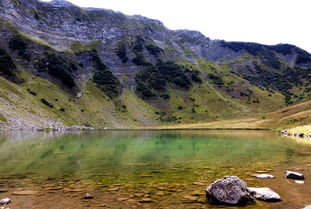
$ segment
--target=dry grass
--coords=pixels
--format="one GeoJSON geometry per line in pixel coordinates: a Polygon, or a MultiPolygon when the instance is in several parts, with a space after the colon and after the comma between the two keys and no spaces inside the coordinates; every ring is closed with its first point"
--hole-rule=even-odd
{"type": "Polygon", "coordinates": [[[288,129],[288,132],[293,135],[295,133],[304,133],[306,135],[310,134],[311,136],[311,123],[310,125],[300,126],[290,129],[288,129]]]}
{"type": "Polygon", "coordinates": [[[246,118],[248,119],[243,119],[227,120],[211,122],[202,123],[182,124],[177,124],[160,126],[150,127],[143,127],[143,129],[152,129],[156,130],[165,129],[268,129],[268,128],[265,124],[265,120],[262,120],[254,118],[246,118]]]}

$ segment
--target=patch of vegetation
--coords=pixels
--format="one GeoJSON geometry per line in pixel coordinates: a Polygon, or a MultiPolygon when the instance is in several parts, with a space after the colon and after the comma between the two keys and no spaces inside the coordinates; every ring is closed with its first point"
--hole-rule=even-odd
{"type": "Polygon", "coordinates": [[[48,54],[46,59],[42,60],[39,66],[40,71],[42,71],[42,69],[47,69],[49,74],[54,77],[60,80],[63,84],[69,88],[71,88],[75,87],[74,77],[72,73],[72,72],[76,70],[77,68],[74,63],[69,63],[68,61],[57,55],[53,53],[49,54],[48,54]]]}
{"type": "Polygon", "coordinates": [[[18,51],[18,55],[25,59],[25,60],[30,61],[31,57],[30,53],[27,52],[27,45],[25,41],[23,40],[21,36],[17,35],[16,35],[12,37],[9,42],[9,48],[14,51],[18,51]]]}
{"type": "Polygon", "coordinates": [[[94,41],[90,43],[83,43],[76,41],[72,43],[71,48],[72,50],[76,52],[83,51],[90,51],[94,50],[99,47],[100,43],[100,41],[94,41]]]}
{"type": "MultiPolygon", "coordinates": [[[[187,68],[183,66],[177,65],[176,63],[169,61],[164,62],[160,61],[156,64],[157,65],[146,68],[138,73],[135,78],[136,84],[136,91],[140,93],[143,98],[149,98],[154,97],[161,92],[165,92],[168,84],[172,85],[175,87],[187,90],[192,86],[192,81],[199,83],[203,82],[199,77],[199,73],[196,71],[192,71],[187,68]]],[[[163,96],[164,100],[165,99],[169,98],[169,94],[168,96],[163,96]]],[[[161,95],[167,95],[166,93],[161,95]]]]}
{"type": "Polygon", "coordinates": [[[256,76],[252,75],[244,76],[245,79],[249,80],[252,84],[261,86],[267,89],[271,89],[279,91],[285,96],[285,101],[287,105],[289,105],[293,103],[291,100],[293,95],[294,94],[289,91],[295,86],[299,86],[303,85],[303,81],[302,81],[307,75],[308,77],[309,72],[303,68],[299,67],[292,68],[288,68],[281,73],[277,73],[269,70],[267,70],[258,65],[256,65],[257,74],[256,76]]]}
{"type": "Polygon", "coordinates": [[[54,108],[54,105],[46,100],[45,98],[41,98],[41,100],[40,101],[47,106],[51,108],[54,108]]]}
{"type": "Polygon", "coordinates": [[[139,36],[138,37],[137,35],[136,40],[133,45],[133,51],[135,54],[140,53],[142,52],[144,48],[144,44],[145,42],[143,38],[139,36]]]}
{"type": "Polygon", "coordinates": [[[258,56],[263,62],[266,66],[278,69],[280,68],[281,64],[277,56],[270,50],[269,50],[268,46],[263,45],[255,43],[243,42],[227,42],[224,41],[220,42],[221,46],[224,47],[234,50],[236,52],[240,52],[238,51],[244,50],[254,56],[258,56]]]}
{"type": "Polygon", "coordinates": [[[132,60],[135,65],[140,66],[151,66],[152,64],[146,61],[143,52],[145,42],[143,38],[139,36],[137,36],[132,48],[133,48],[133,53],[134,51],[135,56],[132,60]]]}
{"type": "Polygon", "coordinates": [[[116,50],[116,52],[117,56],[121,59],[122,63],[126,63],[128,60],[126,48],[127,47],[123,44],[119,44],[116,50]]]}
{"type": "Polygon", "coordinates": [[[31,95],[36,96],[37,96],[37,93],[33,91],[29,88],[27,90],[31,95]]]}
{"type": "Polygon", "coordinates": [[[0,113],[0,121],[4,123],[7,123],[7,120],[5,116],[0,113]]]}
{"type": "Polygon", "coordinates": [[[19,81],[18,80],[16,76],[17,69],[15,64],[14,63],[12,59],[5,50],[0,48],[0,75],[10,79],[11,80],[19,81]]]}
{"type": "Polygon", "coordinates": [[[214,74],[209,74],[208,77],[211,81],[212,80],[215,85],[219,86],[223,86],[224,84],[224,82],[221,77],[218,76],[214,74]]]}
{"type": "Polygon", "coordinates": [[[146,48],[148,52],[156,57],[160,56],[158,55],[164,52],[162,48],[159,47],[152,43],[149,43],[145,45],[146,48]]]}
{"type": "Polygon", "coordinates": [[[115,97],[119,95],[120,95],[121,91],[122,91],[120,82],[117,77],[114,76],[107,66],[103,63],[101,59],[98,55],[96,51],[92,51],[92,59],[94,63],[96,70],[94,74],[93,79],[94,83],[96,83],[99,88],[109,96],[111,97],[115,97]]]}
{"type": "Polygon", "coordinates": [[[144,54],[136,54],[136,57],[132,59],[133,63],[137,66],[151,66],[152,64],[146,61],[144,56],[142,55],[144,54]]]}

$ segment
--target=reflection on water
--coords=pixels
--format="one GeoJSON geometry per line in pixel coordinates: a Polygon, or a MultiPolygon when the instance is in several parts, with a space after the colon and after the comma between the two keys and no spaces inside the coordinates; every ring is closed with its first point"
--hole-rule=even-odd
{"type": "Polygon", "coordinates": [[[275,132],[251,131],[97,131],[93,132],[62,133],[58,132],[24,132],[0,133],[0,179],[8,179],[25,183],[40,184],[47,180],[68,182],[73,181],[87,182],[92,185],[105,185],[119,183],[168,182],[173,181],[178,182],[192,181],[199,176],[213,179],[227,175],[246,176],[246,173],[256,170],[273,168],[281,163],[296,160],[304,160],[304,154],[300,151],[307,148],[310,152],[310,147],[305,148],[305,144],[299,144],[292,140],[278,137],[275,132]]]}

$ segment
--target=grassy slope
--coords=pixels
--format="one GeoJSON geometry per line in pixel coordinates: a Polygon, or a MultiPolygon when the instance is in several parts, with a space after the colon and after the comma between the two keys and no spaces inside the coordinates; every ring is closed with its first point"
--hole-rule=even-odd
{"type": "Polygon", "coordinates": [[[161,126],[152,127],[151,129],[269,129],[273,128],[277,129],[282,128],[292,128],[298,126],[300,126],[292,131],[295,131],[309,133],[311,125],[307,126],[309,124],[311,124],[311,100],[303,103],[283,108],[277,111],[272,112],[265,115],[261,117],[247,118],[236,119],[230,120],[222,120],[210,122],[200,123],[194,123],[173,125],[161,126]]]}
{"type": "MultiPolygon", "coordinates": [[[[140,119],[145,112],[150,116],[154,109],[137,98],[129,91],[125,91],[122,96],[120,101],[113,101],[106,96],[91,82],[87,83],[82,97],[78,98],[74,98],[71,94],[65,92],[58,86],[44,79],[32,75],[20,67],[22,71],[20,76],[26,81],[22,85],[17,85],[6,80],[0,77],[0,108],[1,112],[0,119],[0,128],[5,126],[7,122],[11,126],[17,123],[27,124],[27,128],[32,127],[37,127],[46,128],[58,122],[63,125],[89,125],[93,127],[112,127],[121,128],[145,125],[146,120],[140,119]],[[41,98],[45,98],[49,102],[53,104],[54,108],[50,108],[41,102],[41,98]],[[38,95],[35,96],[29,93],[27,88],[38,95]],[[126,108],[121,111],[120,107],[126,104],[126,108]],[[141,111],[137,111],[138,103],[141,111]],[[61,111],[63,107],[65,111],[61,111]]],[[[154,125],[156,122],[149,118],[149,123],[154,125]]]]}

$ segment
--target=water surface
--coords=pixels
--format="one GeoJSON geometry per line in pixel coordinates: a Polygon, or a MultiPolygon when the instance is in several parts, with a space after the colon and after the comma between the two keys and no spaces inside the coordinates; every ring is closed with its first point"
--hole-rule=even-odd
{"type": "Polygon", "coordinates": [[[228,175],[236,175],[243,179],[248,179],[251,185],[263,184],[258,179],[251,179],[251,174],[262,171],[279,173],[283,175],[284,169],[297,163],[311,163],[311,146],[305,143],[298,143],[292,139],[280,137],[275,131],[201,131],[191,130],[187,131],[104,131],[65,133],[30,133],[26,132],[0,133],[0,184],[8,183],[10,187],[24,188],[37,186],[43,187],[47,184],[56,184],[65,187],[80,187],[93,189],[111,187],[111,185],[124,186],[130,188],[146,188],[162,183],[175,183],[188,185],[199,182],[207,185],[216,179],[228,175]]]}

